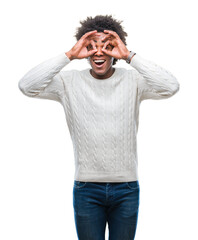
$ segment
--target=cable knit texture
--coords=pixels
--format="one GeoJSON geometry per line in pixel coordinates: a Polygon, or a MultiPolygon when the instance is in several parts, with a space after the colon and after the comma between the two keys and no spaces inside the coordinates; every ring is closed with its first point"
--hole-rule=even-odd
{"type": "Polygon", "coordinates": [[[137,144],[136,139],[138,130],[139,108],[141,101],[148,99],[164,99],[173,96],[179,89],[179,84],[176,79],[170,72],[150,61],[146,60],[137,54],[132,58],[130,71],[124,68],[116,68],[112,76],[103,80],[94,78],[90,73],[90,69],[86,69],[81,71],[75,70],[61,71],[61,69],[71,62],[64,52],[57,56],[43,62],[32,69],[20,80],[18,84],[19,88],[26,96],[38,98],[54,100],[62,104],[65,112],[66,119],[73,145],[75,164],[75,172],[74,179],[79,181],[98,182],[122,182],[138,180],[138,167],[137,144]]]}

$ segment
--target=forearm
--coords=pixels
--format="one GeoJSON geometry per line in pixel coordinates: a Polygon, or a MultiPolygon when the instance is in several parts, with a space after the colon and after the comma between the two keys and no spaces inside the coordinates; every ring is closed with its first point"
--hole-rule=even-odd
{"type": "Polygon", "coordinates": [[[67,65],[70,61],[70,60],[65,53],[62,53],[57,56],[47,60],[41,63],[27,72],[19,82],[18,85],[19,89],[26,95],[30,96],[34,96],[38,94],[44,90],[51,82],[53,80],[54,76],[58,74],[63,67],[67,65]]]}

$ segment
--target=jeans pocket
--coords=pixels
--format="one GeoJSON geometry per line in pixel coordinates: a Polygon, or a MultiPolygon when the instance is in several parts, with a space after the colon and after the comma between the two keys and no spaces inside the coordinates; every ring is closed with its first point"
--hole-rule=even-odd
{"type": "Polygon", "coordinates": [[[131,190],[134,190],[139,189],[139,181],[129,181],[131,182],[126,182],[126,186],[131,190]]]}
{"type": "Polygon", "coordinates": [[[74,180],[74,188],[76,189],[80,189],[85,187],[86,183],[86,182],[74,180]]]}

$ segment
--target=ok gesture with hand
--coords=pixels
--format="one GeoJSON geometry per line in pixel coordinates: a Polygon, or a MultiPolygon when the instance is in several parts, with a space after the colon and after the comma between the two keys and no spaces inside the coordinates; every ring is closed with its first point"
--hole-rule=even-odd
{"type": "Polygon", "coordinates": [[[126,46],[122,41],[117,33],[113,31],[109,30],[104,30],[104,33],[107,33],[105,37],[102,39],[103,41],[107,40],[104,45],[102,50],[104,53],[117,59],[122,59],[126,60],[130,53],[130,52],[126,47],[126,46]],[[114,48],[111,50],[109,50],[105,48],[109,45],[110,45],[114,48]]]}
{"type": "Polygon", "coordinates": [[[70,51],[66,53],[70,60],[77,59],[87,58],[92,55],[96,52],[97,52],[97,50],[94,42],[91,38],[92,35],[98,31],[96,30],[88,32],[82,36],[79,40],[73,47],[70,51]],[[92,45],[93,50],[89,50],[88,52],[88,48],[86,48],[90,45],[92,45]]]}

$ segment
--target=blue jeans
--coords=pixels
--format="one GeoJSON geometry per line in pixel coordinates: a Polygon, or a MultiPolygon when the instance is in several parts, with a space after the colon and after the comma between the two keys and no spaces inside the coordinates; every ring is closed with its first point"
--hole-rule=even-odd
{"type": "Polygon", "coordinates": [[[108,223],[109,233],[109,240],[132,240],[135,238],[135,234],[137,225],[139,205],[139,181],[125,182],[113,182],[108,183],[96,182],[86,182],[78,181],[74,180],[73,193],[73,201],[75,224],[77,235],[79,240],[105,240],[105,233],[106,223],[108,223]]]}

